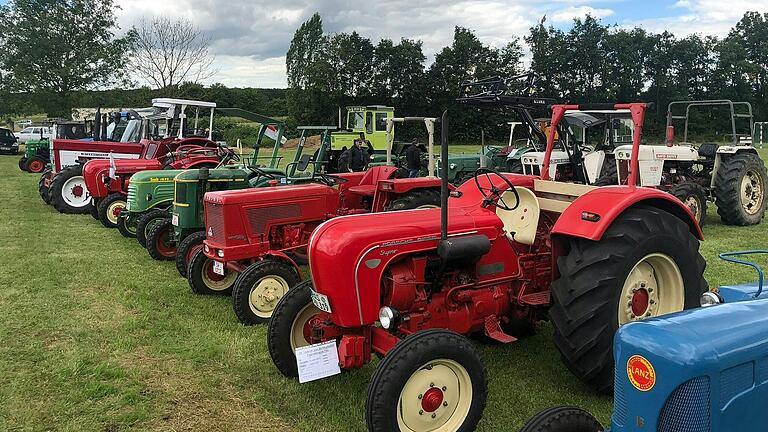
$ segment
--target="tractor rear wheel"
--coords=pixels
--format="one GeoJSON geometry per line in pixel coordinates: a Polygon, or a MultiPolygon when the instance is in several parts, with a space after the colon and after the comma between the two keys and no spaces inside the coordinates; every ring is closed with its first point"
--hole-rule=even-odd
{"type": "Polygon", "coordinates": [[[440,191],[429,189],[422,189],[420,190],[414,190],[407,193],[392,201],[385,209],[385,211],[393,211],[426,208],[439,208],[440,204],[440,191]]]}
{"type": "Polygon", "coordinates": [[[188,264],[194,254],[202,248],[206,235],[204,231],[198,231],[189,235],[179,242],[176,252],[176,257],[175,259],[176,267],[180,275],[185,278],[187,277],[187,270],[188,264]]]}
{"type": "Polygon", "coordinates": [[[49,193],[51,202],[56,210],[62,213],[73,214],[87,214],[92,210],[91,197],[82,174],[82,165],[78,164],[66,167],[56,174],[50,184],[49,193]]]}
{"type": "Polygon", "coordinates": [[[379,432],[398,430],[421,431],[447,430],[454,431],[474,431],[482,415],[487,400],[487,374],[479,355],[468,339],[451,331],[440,329],[431,329],[412,334],[395,345],[379,363],[369,384],[366,405],[366,419],[368,431],[379,432]]]}
{"type": "Polygon", "coordinates": [[[706,218],[707,206],[707,197],[704,188],[699,184],[692,182],[683,182],[672,187],[669,191],[669,193],[677,198],[691,210],[699,225],[703,227],[706,218]]]}
{"type": "Polygon", "coordinates": [[[132,214],[124,209],[118,217],[117,228],[121,235],[127,238],[136,238],[136,215],[132,214]]]}
{"type": "Polygon", "coordinates": [[[51,204],[51,199],[49,189],[45,184],[48,177],[50,173],[50,168],[49,170],[44,171],[40,178],[38,182],[38,189],[41,199],[47,204],[51,204]]]}
{"type": "Polygon", "coordinates": [[[294,286],[302,280],[300,276],[292,265],[283,260],[269,257],[250,266],[240,274],[233,288],[232,295],[232,303],[235,314],[240,322],[245,325],[262,324],[268,322],[272,315],[277,302],[294,286]]]}
{"type": "Polygon", "coordinates": [[[594,186],[600,186],[617,185],[619,180],[618,181],[617,163],[614,158],[606,158],[600,174],[598,178],[591,184],[594,186]]]}
{"type": "Polygon", "coordinates": [[[26,166],[28,158],[26,157],[21,157],[18,162],[18,167],[23,171],[27,171],[26,166]]]}
{"type": "Polygon", "coordinates": [[[136,226],[136,238],[140,245],[146,248],[147,244],[147,239],[149,232],[154,224],[163,219],[168,218],[168,212],[160,209],[153,209],[143,214],[137,219],[136,226]]]}
{"type": "Polygon", "coordinates": [[[269,352],[275,366],[286,377],[298,378],[298,373],[295,354],[297,348],[310,345],[305,337],[306,333],[304,330],[308,322],[314,317],[321,312],[311,301],[311,280],[307,280],[298,284],[290,290],[278,301],[268,325],[267,334],[267,343],[269,352]]]}
{"type": "Polygon", "coordinates": [[[118,193],[114,193],[109,195],[105,198],[99,201],[97,206],[98,212],[98,218],[104,227],[109,228],[113,228],[117,227],[118,218],[120,213],[127,206],[127,198],[123,195],[118,193]]]}
{"type": "Polygon", "coordinates": [[[214,272],[213,265],[213,261],[206,257],[201,247],[193,256],[189,263],[187,271],[187,280],[193,292],[197,294],[208,295],[231,295],[232,288],[237,278],[237,273],[224,268],[224,275],[220,275],[214,272]]]}
{"type": "Polygon", "coordinates": [[[174,260],[176,255],[176,247],[174,237],[174,227],[171,222],[171,218],[165,218],[154,223],[148,234],[146,241],[146,248],[150,256],[156,260],[174,260]]]}
{"type": "Polygon", "coordinates": [[[596,419],[589,413],[576,407],[560,406],[547,409],[540,412],[530,419],[519,432],[602,432],[604,429],[596,419]]]}
{"type": "Polygon", "coordinates": [[[599,241],[571,238],[569,253],[558,258],[557,264],[561,277],[552,283],[550,317],[554,330],[554,341],[567,367],[582,381],[602,392],[610,392],[614,376],[613,339],[615,331],[625,323],[699,306],[699,297],[708,288],[703,276],[705,262],[699,252],[699,241],[690,231],[689,225],[671,214],[653,207],[638,207],[629,209],[616,218],[599,241]]]}
{"type": "Polygon", "coordinates": [[[31,173],[42,173],[46,168],[46,164],[47,164],[45,160],[37,156],[33,156],[27,160],[26,164],[26,168],[25,170],[31,173]]]}
{"type": "Polygon", "coordinates": [[[760,223],[765,214],[766,204],[765,196],[768,176],[765,165],[758,155],[753,153],[741,153],[723,159],[716,175],[714,190],[715,202],[718,208],[718,213],[725,224],[741,226],[754,225],[760,223]]]}

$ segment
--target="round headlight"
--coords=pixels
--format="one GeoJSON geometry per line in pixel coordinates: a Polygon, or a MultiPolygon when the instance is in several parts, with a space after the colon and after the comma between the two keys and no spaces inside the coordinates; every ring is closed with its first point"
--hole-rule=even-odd
{"type": "Polygon", "coordinates": [[[149,193],[146,195],[146,199],[147,201],[151,201],[153,197],[152,194],[149,193]]]}
{"type": "Polygon", "coordinates": [[[224,251],[222,250],[217,250],[217,256],[221,258],[225,257],[224,256],[224,251]]]}
{"type": "Polygon", "coordinates": [[[390,329],[394,325],[397,316],[397,312],[393,309],[387,306],[380,308],[379,315],[379,321],[381,325],[384,329],[390,329]]]}
{"type": "Polygon", "coordinates": [[[204,250],[206,253],[209,252],[209,246],[206,244],[204,244],[204,250]]]}
{"type": "Polygon", "coordinates": [[[721,298],[717,293],[711,292],[706,292],[701,295],[700,302],[701,307],[707,307],[717,305],[723,302],[721,298]]]}
{"type": "Polygon", "coordinates": [[[449,166],[450,169],[452,170],[456,169],[457,165],[455,163],[451,163],[449,166]]]}

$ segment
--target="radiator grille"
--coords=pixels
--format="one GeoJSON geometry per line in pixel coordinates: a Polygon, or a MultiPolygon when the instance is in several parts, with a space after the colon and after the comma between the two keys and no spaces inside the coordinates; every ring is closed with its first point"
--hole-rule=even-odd
{"type": "Polygon", "coordinates": [[[127,199],[127,203],[129,203],[129,207],[133,207],[137,204],[136,197],[136,185],[129,181],[127,199]]]}
{"type": "Polygon", "coordinates": [[[208,227],[207,234],[207,239],[219,244],[225,244],[224,221],[224,210],[223,205],[206,202],[205,206],[206,212],[206,223],[208,227]]]}
{"type": "Polygon", "coordinates": [[[613,419],[616,424],[623,426],[627,424],[628,411],[627,407],[625,387],[627,381],[624,377],[626,372],[624,369],[616,367],[615,370],[614,387],[615,385],[614,394],[614,404],[613,419]]]}
{"type": "Polygon", "coordinates": [[[710,381],[708,376],[702,376],[690,380],[680,385],[670,396],[666,401],[659,417],[657,432],[710,432],[710,381]]]}
{"type": "Polygon", "coordinates": [[[722,409],[736,396],[752,387],[754,383],[754,367],[752,362],[748,362],[722,371],[720,378],[720,403],[722,409]]]}
{"type": "Polygon", "coordinates": [[[266,234],[265,229],[267,222],[270,221],[274,222],[284,219],[296,218],[301,216],[301,209],[299,205],[295,204],[289,204],[280,206],[265,208],[250,208],[246,210],[246,215],[252,231],[255,234],[266,234]]]}

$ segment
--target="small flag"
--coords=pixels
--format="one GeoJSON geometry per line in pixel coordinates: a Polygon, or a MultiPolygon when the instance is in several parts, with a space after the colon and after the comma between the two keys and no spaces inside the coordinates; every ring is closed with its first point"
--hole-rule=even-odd
{"type": "MultiPolygon", "coordinates": [[[[265,132],[265,135],[271,139],[276,141],[277,137],[277,128],[272,125],[268,125],[265,132]]],[[[286,143],[287,139],[284,135],[281,140],[281,145],[286,143]]]]}
{"type": "Polygon", "coordinates": [[[110,160],[109,167],[110,165],[109,172],[109,178],[114,179],[116,179],[116,166],[114,157],[112,152],[110,152],[109,157],[109,162],[110,160]]]}

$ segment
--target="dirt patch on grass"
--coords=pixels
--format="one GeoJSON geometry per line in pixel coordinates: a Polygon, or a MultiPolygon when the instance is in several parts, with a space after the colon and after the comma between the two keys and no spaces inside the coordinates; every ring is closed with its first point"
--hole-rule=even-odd
{"type": "Polygon", "coordinates": [[[269,413],[253,401],[243,399],[231,385],[224,381],[217,383],[213,390],[205,390],[197,379],[206,377],[206,372],[201,370],[193,371],[184,370],[190,367],[172,358],[160,358],[152,356],[143,350],[139,350],[120,359],[120,363],[126,368],[140,371],[141,379],[146,386],[146,392],[162,405],[158,410],[159,416],[143,425],[149,429],[179,431],[233,431],[237,430],[260,431],[281,431],[290,432],[295,431],[283,421],[269,413]]]}
{"type": "MultiPolygon", "coordinates": [[[[319,147],[321,142],[319,135],[314,135],[306,138],[305,147],[319,147]]],[[[294,138],[286,141],[286,142],[282,147],[286,149],[292,149],[297,147],[299,142],[299,138],[294,138]]]]}

